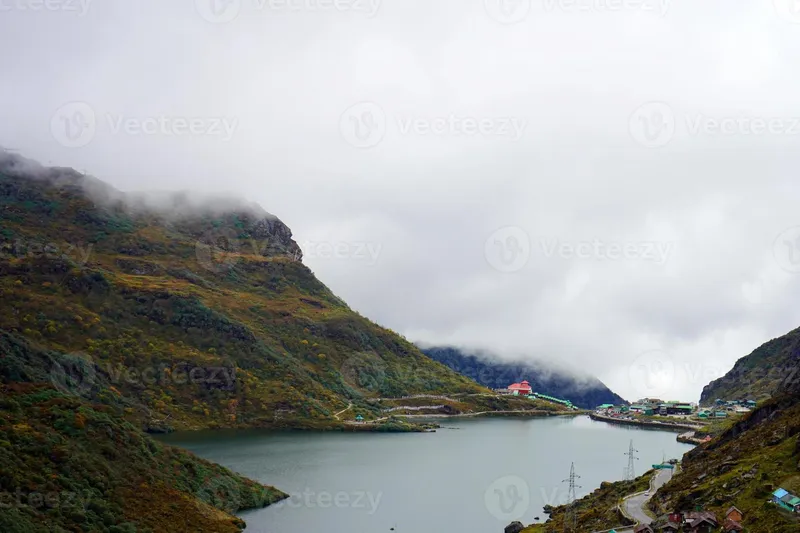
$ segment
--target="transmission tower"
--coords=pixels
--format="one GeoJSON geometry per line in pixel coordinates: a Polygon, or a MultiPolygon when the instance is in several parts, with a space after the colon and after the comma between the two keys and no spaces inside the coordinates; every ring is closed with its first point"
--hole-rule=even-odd
{"type": "Polygon", "coordinates": [[[566,502],[567,507],[565,512],[564,525],[564,532],[570,531],[577,532],[577,513],[574,504],[576,500],[576,488],[581,488],[581,486],[576,485],[576,479],[580,479],[580,476],[576,475],[575,472],[574,463],[571,463],[570,476],[561,482],[569,484],[567,503],[566,502]]]}
{"type": "Polygon", "coordinates": [[[630,442],[629,451],[623,455],[628,456],[628,465],[625,471],[625,480],[629,481],[635,479],[635,461],[639,459],[635,454],[639,452],[634,448],[632,439],[630,442]]]}

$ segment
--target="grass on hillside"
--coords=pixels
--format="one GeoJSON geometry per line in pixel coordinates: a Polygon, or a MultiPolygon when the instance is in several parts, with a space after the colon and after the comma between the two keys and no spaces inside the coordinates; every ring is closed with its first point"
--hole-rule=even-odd
{"type": "Polygon", "coordinates": [[[0,497],[3,510],[0,514],[0,530],[4,533],[32,533],[46,530],[115,533],[150,532],[195,532],[200,531],[239,532],[245,524],[231,513],[243,509],[265,506],[286,497],[280,491],[243,478],[219,466],[198,458],[188,452],[156,442],[122,419],[108,406],[87,403],[49,387],[28,384],[0,385],[0,497]]]}

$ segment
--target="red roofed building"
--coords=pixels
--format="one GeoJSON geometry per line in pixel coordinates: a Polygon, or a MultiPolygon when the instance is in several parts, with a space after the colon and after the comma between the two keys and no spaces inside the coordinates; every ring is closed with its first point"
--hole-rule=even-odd
{"type": "Polygon", "coordinates": [[[512,392],[513,395],[519,395],[526,396],[532,394],[532,389],[528,381],[523,381],[520,383],[514,383],[507,388],[512,392]]]}

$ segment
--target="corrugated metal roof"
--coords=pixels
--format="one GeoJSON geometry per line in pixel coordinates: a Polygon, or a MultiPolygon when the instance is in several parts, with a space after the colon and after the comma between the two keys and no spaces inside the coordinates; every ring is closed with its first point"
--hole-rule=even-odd
{"type": "Polygon", "coordinates": [[[777,498],[781,498],[789,493],[787,492],[789,491],[784,490],[786,489],[778,488],[773,494],[773,496],[777,498]]]}

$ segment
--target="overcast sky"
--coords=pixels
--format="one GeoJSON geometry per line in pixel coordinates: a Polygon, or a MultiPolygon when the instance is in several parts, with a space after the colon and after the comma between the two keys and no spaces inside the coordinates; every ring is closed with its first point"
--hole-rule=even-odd
{"type": "Polygon", "coordinates": [[[643,0],[216,0],[0,0],[0,144],[47,164],[74,166],[125,190],[185,189],[238,195],[257,202],[289,225],[316,275],[358,311],[414,341],[493,350],[504,356],[549,359],[591,372],[628,399],[652,396],[697,400],[703,386],[763,342],[800,326],[800,176],[800,73],[800,16],[790,0],[748,2],[643,0]]]}

